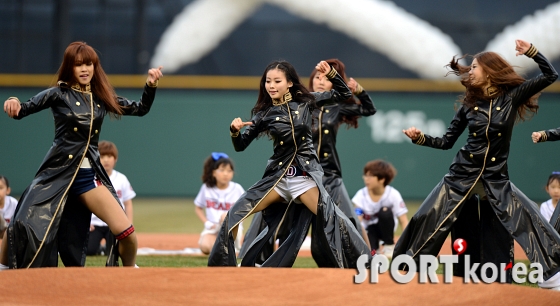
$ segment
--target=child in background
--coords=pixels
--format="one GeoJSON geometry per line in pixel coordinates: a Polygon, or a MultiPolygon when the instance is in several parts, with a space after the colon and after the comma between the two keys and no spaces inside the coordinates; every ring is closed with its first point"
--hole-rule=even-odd
{"type": "Polygon", "coordinates": [[[364,168],[363,175],[365,187],[359,190],[351,200],[357,208],[356,210],[363,227],[366,229],[371,248],[392,259],[394,244],[394,232],[400,222],[403,231],[408,223],[407,213],[408,211],[400,193],[396,189],[389,185],[395,176],[396,171],[392,164],[382,160],[375,160],[367,163],[364,168]],[[384,247],[380,251],[380,241],[383,241],[384,247]]]}
{"type": "MultiPolygon", "coordinates": [[[[130,183],[125,175],[113,169],[118,159],[118,150],[114,143],[107,141],[100,141],[98,147],[101,163],[103,167],[110,179],[119,199],[121,205],[125,211],[125,213],[132,224],[133,220],[133,213],[132,200],[136,195],[130,183]]],[[[100,219],[93,213],[90,228],[90,235],[88,245],[87,255],[102,255],[106,253],[106,245],[111,245],[115,239],[107,224],[100,219]],[[105,244],[100,243],[105,239],[105,244]]]]}
{"type": "Polygon", "coordinates": [[[18,201],[14,198],[9,195],[11,191],[8,179],[4,176],[0,174],[0,239],[3,238],[4,233],[10,222],[14,214],[18,201]]]}
{"type": "MultiPolygon", "coordinates": [[[[201,234],[199,241],[200,250],[205,254],[209,254],[215,242],[219,230],[228,210],[238,199],[244,192],[244,190],[241,185],[231,181],[234,174],[234,167],[232,161],[225,153],[213,152],[204,162],[202,179],[203,183],[197,196],[194,201],[196,214],[204,224],[204,229],[201,234]]],[[[236,240],[236,249],[241,247],[241,233],[236,240]]],[[[239,228],[242,229],[242,223],[239,228]]]]}
{"type": "Polygon", "coordinates": [[[544,216],[546,220],[550,222],[551,218],[560,198],[560,172],[552,172],[548,179],[546,187],[546,192],[549,194],[550,198],[548,201],[542,203],[540,207],[540,213],[544,216]]]}

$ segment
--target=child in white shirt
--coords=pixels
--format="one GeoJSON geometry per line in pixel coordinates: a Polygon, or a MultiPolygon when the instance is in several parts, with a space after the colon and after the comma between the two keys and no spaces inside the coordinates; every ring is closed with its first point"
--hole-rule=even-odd
{"type": "Polygon", "coordinates": [[[392,164],[382,160],[375,160],[367,163],[364,168],[363,176],[365,187],[359,190],[351,200],[357,208],[356,211],[363,226],[366,230],[370,244],[372,249],[391,258],[394,246],[394,234],[399,222],[404,230],[408,223],[407,213],[408,211],[400,193],[389,184],[397,173],[392,164]],[[380,248],[380,241],[383,241],[384,246],[382,250],[380,248]]]}
{"type": "Polygon", "coordinates": [[[546,187],[546,192],[549,194],[550,198],[548,201],[542,203],[540,207],[540,211],[544,218],[550,222],[551,218],[560,198],[560,172],[554,172],[549,176],[546,187]]]}
{"type": "MultiPolygon", "coordinates": [[[[234,174],[234,167],[232,162],[226,153],[214,152],[204,161],[202,180],[204,184],[201,187],[199,192],[194,201],[196,214],[204,224],[204,228],[199,239],[199,247],[204,254],[209,254],[212,249],[222,223],[228,211],[245,191],[240,184],[231,181],[234,174]]],[[[238,234],[236,241],[236,248],[239,249],[241,245],[242,234],[238,234]]],[[[242,233],[242,224],[240,224],[240,233],[242,233]]]]}
{"type": "Polygon", "coordinates": [[[14,198],[9,195],[11,190],[8,179],[4,176],[0,174],[0,238],[2,238],[4,234],[5,230],[9,225],[12,218],[15,212],[18,201],[14,198]]]}

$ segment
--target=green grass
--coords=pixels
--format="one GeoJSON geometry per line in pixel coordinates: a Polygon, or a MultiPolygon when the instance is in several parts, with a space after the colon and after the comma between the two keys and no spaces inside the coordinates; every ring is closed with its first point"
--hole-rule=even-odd
{"type": "MultiPolygon", "coordinates": [[[[133,200],[134,214],[134,225],[137,232],[144,233],[178,233],[197,234],[202,231],[203,225],[196,215],[193,199],[189,198],[141,198],[133,200]]],[[[417,201],[407,201],[406,203],[408,210],[408,215],[409,220],[419,208],[421,202],[417,201]]],[[[253,216],[250,216],[244,223],[244,229],[247,230],[253,216]]],[[[403,232],[399,225],[395,235],[399,235],[403,232]]]]}
{"type": "MultiPolygon", "coordinates": [[[[208,260],[208,256],[185,256],[178,255],[174,256],[137,256],[137,265],[141,267],[190,267],[188,268],[197,267],[207,267],[208,260]]],[[[293,267],[296,268],[317,268],[315,261],[310,257],[298,257],[293,267]]],[[[105,267],[106,256],[88,256],[86,262],[86,267],[105,267]]],[[[63,266],[59,260],[59,266],[63,266]]]]}
{"type": "MultiPolygon", "coordinates": [[[[141,198],[133,200],[134,216],[134,226],[136,231],[140,233],[175,233],[198,234],[203,230],[203,224],[195,213],[195,206],[192,198],[141,198]]],[[[251,215],[244,223],[246,231],[252,219],[251,215]]]]}
{"type": "MultiPolygon", "coordinates": [[[[140,233],[172,233],[199,234],[202,229],[203,225],[196,215],[193,199],[189,198],[138,198],[133,200],[134,210],[134,223],[136,230],[140,233]]],[[[208,256],[162,256],[137,256],[137,264],[141,267],[207,267],[208,256]]],[[[312,257],[298,257],[294,265],[295,268],[318,268],[312,257]]],[[[103,267],[105,264],[106,256],[88,256],[86,262],[86,267],[103,267]]],[[[407,216],[410,219],[421,205],[421,201],[406,201],[408,212],[407,216]]],[[[251,218],[244,222],[246,231],[250,223],[251,218]]],[[[443,265],[441,265],[437,271],[438,274],[443,274],[443,265]]],[[[395,235],[401,235],[402,231],[399,225],[395,235]]],[[[525,263],[529,269],[529,261],[520,261],[525,263]]],[[[525,283],[526,286],[536,286],[535,284],[525,283]]],[[[60,261],[59,266],[63,266],[60,261]]]]}

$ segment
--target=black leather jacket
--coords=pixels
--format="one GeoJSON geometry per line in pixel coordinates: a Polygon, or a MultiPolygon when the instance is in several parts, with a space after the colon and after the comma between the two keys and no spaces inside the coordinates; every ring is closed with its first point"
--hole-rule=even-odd
{"type": "Polygon", "coordinates": [[[522,107],[522,103],[551,84],[558,78],[558,74],[543,54],[539,53],[533,57],[543,74],[529,80],[505,93],[494,98],[489,101],[478,101],[477,106],[471,109],[463,105],[457,112],[443,137],[434,137],[422,134],[415,144],[446,150],[451,148],[464,130],[468,129],[467,143],[459,150],[450,168],[450,174],[461,177],[461,184],[455,187],[463,191],[467,191],[479,179],[487,181],[500,181],[509,179],[507,160],[509,156],[510,144],[518,108],[522,107]]]}
{"type": "MultiPolygon", "coordinates": [[[[21,119],[50,107],[54,118],[55,132],[53,143],[30,186],[26,189],[21,197],[13,219],[8,229],[9,259],[9,268],[54,267],[58,266],[58,252],[66,266],[84,266],[85,256],[91,213],[77,198],[69,195],[69,190],[84,158],[88,158],[98,178],[111,192],[118,202],[118,198],[109,178],[101,164],[97,146],[103,120],[107,112],[105,104],[93,95],[91,91],[83,91],[79,86],[71,88],[61,82],[59,86],[47,89],[21,104],[21,109],[16,119],[21,119]]],[[[148,113],[155,97],[156,88],[146,85],[141,100],[138,102],[119,97],[117,102],[123,107],[124,115],[142,116],[148,113]]]]}
{"type": "Polygon", "coordinates": [[[338,103],[326,105],[314,111],[313,114],[315,121],[313,129],[313,140],[316,151],[326,176],[332,175],[341,177],[341,167],[336,146],[338,130],[342,116],[369,116],[374,115],[377,111],[373,102],[368,94],[363,90],[355,96],[360,100],[361,104],[354,104],[346,103],[343,100],[338,103]]]}
{"type": "Polygon", "coordinates": [[[546,130],[547,131],[540,131],[541,135],[541,137],[539,140],[539,142],[553,141],[557,141],[560,140],[560,126],[559,128],[546,130]]]}
{"type": "MultiPolygon", "coordinates": [[[[223,224],[213,249],[209,257],[209,266],[235,266],[237,262],[233,242],[232,229],[249,216],[262,199],[276,186],[291,164],[295,163],[315,181],[320,193],[316,225],[320,230],[324,248],[324,255],[332,267],[355,267],[357,258],[362,254],[370,254],[367,246],[346,216],[336,207],[322,185],[323,173],[313,146],[312,137],[312,116],[313,106],[308,102],[299,102],[297,95],[292,100],[277,106],[273,106],[258,113],[252,119],[252,125],[247,127],[243,133],[231,135],[235,151],[243,151],[261,132],[268,130],[273,140],[273,154],[269,160],[262,179],[246,191],[230,210],[223,224]]],[[[303,205],[280,203],[269,206],[260,214],[268,226],[261,228],[262,220],[254,221],[251,226],[255,236],[247,235],[243,246],[247,245],[241,265],[253,267],[261,251],[284,220],[291,220],[287,227],[291,233],[278,250],[264,262],[262,266],[292,266],[308,231],[313,214],[303,205]]],[[[316,102],[319,107],[336,97],[340,94],[333,90],[332,91],[318,94],[316,102]]],[[[345,84],[337,73],[329,78],[335,82],[345,84]]]]}
{"type": "MultiPolygon", "coordinates": [[[[478,183],[483,187],[485,195],[483,199],[491,206],[491,219],[500,225],[501,234],[495,234],[487,230],[482,230],[476,239],[480,239],[480,249],[476,255],[486,259],[494,253],[501,253],[513,260],[513,238],[522,246],[531,262],[538,262],[543,266],[545,280],[560,270],[560,237],[555,229],[541,216],[537,205],[523,194],[509,179],[507,161],[510,149],[510,143],[518,109],[527,99],[541,91],[557,79],[558,74],[547,59],[541,54],[535,51],[534,60],[539,66],[541,74],[487,101],[479,101],[475,107],[469,108],[463,105],[457,112],[443,137],[434,137],[423,134],[415,141],[416,144],[444,150],[450,149],[465,129],[468,129],[467,143],[457,153],[446,175],[428,196],[412,219],[395,246],[394,255],[407,254],[418,260],[418,255],[425,254],[437,255],[443,242],[451,230],[467,235],[468,228],[454,228],[454,223],[461,218],[461,211],[465,205],[472,205],[469,194],[478,183]],[[496,241],[512,241],[503,250],[488,242],[499,237],[496,241]]],[[[478,220],[466,220],[465,224],[474,224],[478,221],[489,217],[484,214],[475,214],[478,220]]]]}

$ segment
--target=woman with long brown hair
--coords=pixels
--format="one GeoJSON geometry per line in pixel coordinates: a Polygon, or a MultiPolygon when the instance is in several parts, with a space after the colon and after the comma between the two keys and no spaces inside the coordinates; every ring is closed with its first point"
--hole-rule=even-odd
{"type": "MultiPolygon", "coordinates": [[[[539,93],[557,79],[558,74],[548,60],[530,43],[516,39],[516,55],[524,55],[531,58],[538,64],[542,74],[527,80],[517,74],[511,65],[494,52],[483,52],[475,55],[470,66],[461,65],[455,57],[449,64],[452,73],[458,75],[466,89],[459,108],[446,133],[441,137],[432,137],[413,127],[403,131],[415,144],[445,150],[450,149],[465,129],[468,129],[467,143],[459,150],[448,172],[424,201],[397,242],[393,257],[403,254],[410,255],[416,262],[423,253],[436,256],[450,231],[453,239],[461,238],[467,242],[467,251],[459,256],[460,262],[454,268],[455,275],[463,274],[465,255],[470,255],[470,263],[493,263],[497,266],[513,262],[513,238],[521,245],[530,261],[541,265],[545,281],[539,284],[546,289],[560,286],[560,237],[551,225],[540,215],[538,206],[523,194],[509,179],[507,160],[509,155],[513,127],[517,121],[525,119],[538,108],[537,99],[539,93]]],[[[511,282],[511,269],[507,269],[508,281],[511,282]]],[[[479,269],[478,274],[484,273],[479,269]]]]}
{"type": "Polygon", "coordinates": [[[57,267],[59,253],[64,266],[84,266],[86,257],[87,241],[92,212],[108,224],[111,231],[116,237],[117,243],[108,249],[109,254],[107,265],[118,265],[118,253],[124,266],[135,266],[137,243],[134,228],[124,213],[112,184],[101,164],[97,145],[104,116],[108,114],[118,118],[122,115],[142,116],[149,112],[155,96],[158,81],[162,76],[161,67],[149,69],[141,100],[137,102],[117,96],[102,68],[96,51],[84,42],[73,42],[66,48],[58,74],[57,85],[41,92],[22,104],[16,97],[10,97],[4,104],[4,111],[11,117],[18,120],[48,108],[52,110],[55,126],[55,134],[53,143],[30,186],[26,189],[21,197],[13,219],[2,242],[0,257],[1,268],[57,267]]]}
{"type": "MultiPolygon", "coordinates": [[[[335,203],[348,217],[362,235],[365,241],[370,245],[367,234],[356,214],[351,200],[342,179],[342,171],[338,153],[336,146],[338,131],[341,125],[345,124],[349,128],[358,128],[358,118],[374,115],[377,111],[371,98],[359,83],[352,78],[347,78],[345,64],[337,59],[329,59],[325,61],[339,72],[352,92],[353,96],[341,99],[335,103],[328,104],[314,110],[313,115],[314,122],[313,129],[313,144],[324,172],[323,185],[335,203]]],[[[329,92],[333,87],[333,83],[314,68],[310,76],[308,89],[313,92],[329,92]]],[[[317,243],[319,239],[312,239],[311,248],[312,255],[318,265],[323,266],[322,246],[317,243]]]]}

